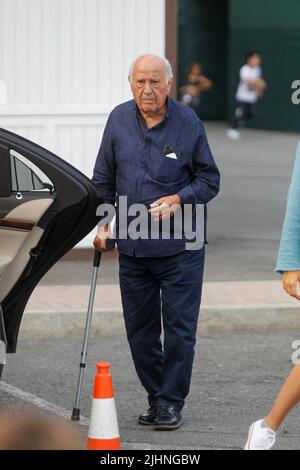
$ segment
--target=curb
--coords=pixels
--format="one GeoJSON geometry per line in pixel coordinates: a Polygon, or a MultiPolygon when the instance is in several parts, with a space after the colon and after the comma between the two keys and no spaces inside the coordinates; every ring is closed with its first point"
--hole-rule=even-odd
{"type": "MultiPolygon", "coordinates": [[[[220,333],[228,331],[269,331],[288,330],[295,329],[300,331],[300,310],[299,306],[283,305],[274,306],[268,305],[255,305],[251,306],[202,307],[200,314],[200,319],[198,329],[198,334],[216,333],[220,333]]],[[[71,310],[73,311],[45,311],[41,312],[35,311],[29,311],[25,312],[21,325],[20,338],[38,338],[74,336],[81,336],[84,331],[86,312],[71,310]]],[[[93,314],[91,336],[112,335],[116,335],[125,334],[125,330],[122,310],[118,309],[108,310],[102,310],[96,309],[93,314]]]]}

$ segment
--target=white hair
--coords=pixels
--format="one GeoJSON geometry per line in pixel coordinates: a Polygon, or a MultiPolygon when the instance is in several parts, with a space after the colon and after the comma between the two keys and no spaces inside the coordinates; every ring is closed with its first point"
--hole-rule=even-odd
{"type": "Polygon", "coordinates": [[[160,56],[153,54],[143,54],[136,58],[131,64],[129,68],[128,77],[131,82],[133,70],[136,63],[136,62],[142,58],[149,57],[153,57],[157,59],[161,60],[165,67],[168,81],[172,81],[173,79],[173,71],[172,67],[170,63],[166,57],[160,56]]]}

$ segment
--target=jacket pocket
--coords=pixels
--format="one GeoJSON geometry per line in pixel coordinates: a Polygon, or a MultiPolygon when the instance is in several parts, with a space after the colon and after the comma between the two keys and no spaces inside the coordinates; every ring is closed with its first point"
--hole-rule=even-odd
{"type": "Polygon", "coordinates": [[[151,158],[149,162],[150,164],[149,172],[150,172],[154,180],[164,183],[177,183],[182,181],[186,179],[189,173],[186,167],[183,156],[177,159],[168,157],[162,154],[156,157],[151,158]]]}

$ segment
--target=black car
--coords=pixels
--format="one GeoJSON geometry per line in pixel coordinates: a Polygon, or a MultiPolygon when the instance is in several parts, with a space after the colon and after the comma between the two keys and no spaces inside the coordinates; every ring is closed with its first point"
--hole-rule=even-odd
{"type": "Polygon", "coordinates": [[[96,209],[101,202],[101,197],[96,187],[86,176],[57,156],[36,144],[6,130],[0,128],[0,378],[7,353],[16,353],[18,334],[25,307],[35,287],[46,272],[64,255],[90,232],[97,223],[96,209]]]}

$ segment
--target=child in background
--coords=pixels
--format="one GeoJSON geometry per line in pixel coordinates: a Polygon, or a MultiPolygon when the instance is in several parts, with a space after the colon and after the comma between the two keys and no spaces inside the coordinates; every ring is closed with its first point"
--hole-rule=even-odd
{"type": "Polygon", "coordinates": [[[187,84],[180,88],[180,102],[192,108],[195,112],[199,112],[199,108],[201,103],[201,96],[204,91],[210,90],[213,86],[213,82],[204,75],[201,64],[197,63],[193,63],[190,68],[187,79],[187,84]]]}
{"type": "Polygon", "coordinates": [[[227,134],[230,139],[236,140],[240,138],[239,128],[242,123],[253,118],[255,114],[255,105],[259,98],[261,98],[266,88],[266,82],[262,79],[261,64],[261,57],[259,53],[253,50],[246,55],[245,64],[240,71],[240,81],[236,95],[237,106],[235,112],[235,117],[231,127],[228,131],[227,134]]]}

